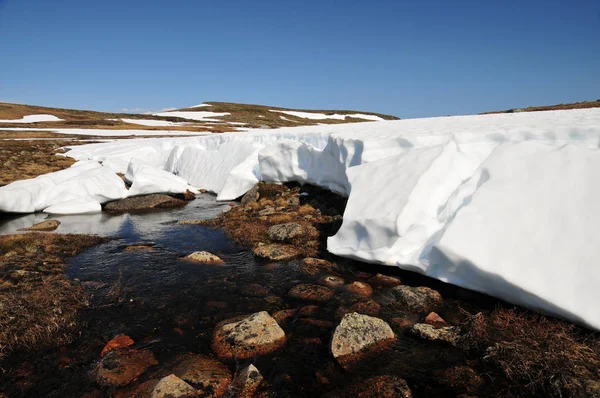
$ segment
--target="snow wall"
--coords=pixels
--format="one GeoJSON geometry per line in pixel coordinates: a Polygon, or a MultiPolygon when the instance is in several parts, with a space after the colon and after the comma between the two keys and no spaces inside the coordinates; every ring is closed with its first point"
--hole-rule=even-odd
{"type": "Polygon", "coordinates": [[[187,184],[217,193],[219,201],[239,198],[258,181],[312,183],[349,196],[341,230],[328,240],[328,250],[335,254],[372,263],[396,266],[565,318],[600,330],[600,315],[594,304],[600,300],[600,269],[597,258],[600,236],[594,232],[600,223],[600,209],[595,205],[600,177],[600,109],[435,118],[352,124],[302,127],[180,138],[131,140],[73,147],[67,155],[81,161],[70,169],[0,188],[0,210],[30,212],[59,204],[50,192],[61,189],[61,199],[84,203],[101,203],[118,197],[153,192],[172,192],[186,188],[187,184]],[[126,193],[118,190],[123,183],[107,176],[122,173],[135,184],[126,193]],[[87,184],[81,196],[68,181],[89,182],[91,173],[96,182],[87,184]],[[60,173],[71,174],[54,179],[60,173]],[[16,199],[15,193],[28,200],[16,199]]]}

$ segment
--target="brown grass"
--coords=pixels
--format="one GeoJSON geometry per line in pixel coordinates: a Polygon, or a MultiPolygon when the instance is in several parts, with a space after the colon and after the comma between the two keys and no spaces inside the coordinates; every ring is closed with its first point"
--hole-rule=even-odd
{"type": "Polygon", "coordinates": [[[574,103],[564,104],[560,104],[545,106],[532,106],[525,108],[518,108],[501,111],[497,111],[482,113],[485,114],[510,113],[521,112],[549,111],[554,110],[565,110],[582,109],[595,108],[600,107],[600,99],[595,101],[587,101],[574,103]]]}
{"type": "Polygon", "coordinates": [[[495,310],[487,317],[480,313],[472,316],[464,326],[466,333],[462,338],[460,343],[463,348],[478,352],[487,371],[495,378],[505,378],[509,391],[505,391],[506,395],[526,396],[536,394],[555,396],[571,396],[575,392],[581,392],[587,380],[600,380],[600,348],[597,337],[590,333],[579,330],[573,324],[520,309],[508,309],[500,308],[495,310]]]}
{"type": "Polygon", "coordinates": [[[0,359],[16,350],[34,350],[61,345],[72,340],[79,327],[76,315],[81,308],[87,305],[87,298],[82,288],[67,280],[63,274],[67,258],[75,255],[87,247],[103,242],[104,238],[84,235],[63,235],[48,233],[27,233],[29,234],[0,236],[0,359]]]}

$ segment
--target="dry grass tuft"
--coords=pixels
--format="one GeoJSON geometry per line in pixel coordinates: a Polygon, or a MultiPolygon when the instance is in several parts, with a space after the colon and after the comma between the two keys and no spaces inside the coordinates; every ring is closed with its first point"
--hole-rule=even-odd
{"type": "Polygon", "coordinates": [[[498,308],[487,317],[480,313],[473,316],[464,326],[466,333],[462,338],[460,343],[465,349],[478,351],[487,370],[506,379],[512,395],[525,395],[540,394],[554,396],[569,396],[581,391],[589,380],[600,380],[600,347],[595,336],[577,329],[573,324],[524,310],[498,308]]]}
{"type": "Polygon", "coordinates": [[[87,297],[82,288],[63,277],[66,259],[75,255],[87,247],[103,242],[105,238],[83,235],[62,235],[50,233],[27,233],[29,234],[0,236],[0,359],[16,350],[34,350],[61,345],[72,340],[80,326],[77,322],[77,312],[88,304],[87,297]]]}

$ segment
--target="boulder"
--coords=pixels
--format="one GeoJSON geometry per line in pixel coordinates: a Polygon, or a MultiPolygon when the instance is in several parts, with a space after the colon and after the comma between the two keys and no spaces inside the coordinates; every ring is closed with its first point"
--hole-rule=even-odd
{"type": "Polygon", "coordinates": [[[299,252],[294,246],[279,244],[267,244],[265,245],[261,245],[254,248],[253,252],[255,256],[264,258],[275,261],[279,261],[290,260],[298,256],[299,252]]]}
{"type": "Polygon", "coordinates": [[[318,232],[315,227],[307,225],[301,225],[297,223],[287,223],[283,224],[278,224],[270,227],[267,232],[268,235],[271,240],[279,242],[288,242],[297,239],[313,239],[318,236],[318,232]]]}
{"type": "Polygon", "coordinates": [[[285,344],[286,338],[285,333],[278,324],[265,310],[254,314],[242,316],[220,322],[216,327],[213,337],[212,348],[215,353],[222,359],[226,360],[239,359],[245,359],[260,355],[267,354],[280,349],[285,344]]]}
{"type": "Polygon", "coordinates": [[[431,325],[438,329],[441,328],[450,326],[445,322],[445,320],[444,319],[440,317],[437,313],[431,311],[425,319],[424,323],[431,325]]]}
{"type": "Polygon", "coordinates": [[[241,206],[245,206],[250,203],[258,201],[259,197],[260,197],[259,190],[259,186],[260,185],[256,184],[247,192],[243,196],[241,200],[241,206]]]}
{"type": "Polygon", "coordinates": [[[412,287],[404,285],[400,285],[391,289],[391,291],[399,305],[400,305],[409,311],[423,314],[438,310],[443,304],[442,296],[436,291],[427,287],[412,287]]]}
{"type": "Polygon", "coordinates": [[[288,291],[288,296],[294,298],[303,300],[307,300],[321,302],[325,302],[330,300],[333,296],[333,291],[325,286],[310,284],[301,284],[295,286],[288,291]]]}
{"type": "Polygon", "coordinates": [[[156,384],[151,393],[150,398],[170,398],[191,397],[198,396],[196,389],[178,377],[172,374],[163,378],[156,384]]]}
{"type": "Polygon", "coordinates": [[[94,378],[97,383],[104,386],[111,387],[125,386],[134,380],[146,371],[151,366],[158,364],[151,351],[147,350],[123,349],[109,351],[101,360],[96,367],[93,373],[94,378]]]}
{"type": "Polygon", "coordinates": [[[331,351],[334,357],[345,369],[366,356],[386,348],[394,341],[395,336],[389,325],[381,319],[356,313],[345,314],[340,323],[336,328],[331,343],[331,351]]]}
{"type": "Polygon", "coordinates": [[[200,263],[207,264],[211,264],[220,265],[225,264],[223,260],[217,256],[211,253],[204,251],[197,251],[185,257],[185,259],[200,263]]]}
{"type": "Polygon", "coordinates": [[[57,220],[46,220],[27,228],[22,228],[17,230],[20,231],[45,231],[47,232],[56,230],[61,223],[57,220]]]}
{"type": "Polygon", "coordinates": [[[198,390],[198,395],[208,397],[222,397],[228,390],[232,380],[231,374],[227,366],[220,362],[200,354],[185,354],[179,358],[178,363],[173,370],[173,373],[182,380],[198,390]]]}
{"type": "Polygon", "coordinates": [[[439,341],[449,343],[455,345],[460,337],[460,329],[456,327],[448,327],[436,328],[432,325],[418,323],[413,325],[412,332],[420,338],[432,341],[439,341]]]}
{"type": "Polygon", "coordinates": [[[104,210],[110,212],[127,212],[148,210],[158,208],[170,208],[184,206],[187,202],[184,200],[177,199],[165,194],[150,194],[152,195],[139,196],[127,198],[107,203],[104,207],[104,210]]]}

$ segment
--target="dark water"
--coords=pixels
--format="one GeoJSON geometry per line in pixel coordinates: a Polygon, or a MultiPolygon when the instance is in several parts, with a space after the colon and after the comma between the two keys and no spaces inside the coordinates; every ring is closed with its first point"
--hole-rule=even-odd
{"type": "MultiPolygon", "coordinates": [[[[1,384],[9,396],[46,396],[61,397],[80,396],[86,392],[93,392],[99,396],[110,396],[114,391],[102,389],[91,381],[89,374],[96,364],[103,345],[118,334],[127,334],[135,340],[135,347],[150,348],[160,363],[158,369],[179,354],[192,352],[211,355],[210,345],[213,328],[220,320],[264,310],[270,313],[315,303],[298,301],[287,297],[287,290],[299,283],[316,283],[320,281],[300,273],[298,261],[272,263],[255,259],[249,250],[232,243],[221,231],[195,225],[179,225],[176,220],[210,218],[229,208],[205,194],[182,209],[113,217],[104,215],[60,217],[62,224],[58,232],[79,232],[109,234],[114,240],[88,250],[70,261],[68,276],[81,282],[91,294],[91,306],[81,314],[81,320],[86,326],[78,339],[69,346],[27,356],[16,356],[10,359],[1,384]],[[216,254],[226,262],[224,266],[203,265],[182,260],[185,255],[202,250],[216,254]],[[149,245],[151,249],[126,251],[130,245],[149,245]]],[[[283,327],[289,340],[282,351],[250,361],[227,364],[232,371],[253,362],[271,385],[276,396],[322,396],[371,375],[398,375],[407,379],[416,396],[454,396],[455,392],[434,384],[437,372],[454,365],[464,364],[466,360],[455,348],[425,342],[402,334],[391,350],[351,372],[345,371],[336,364],[329,350],[329,342],[340,317],[335,311],[353,299],[339,287],[334,298],[321,306],[315,317],[325,322],[311,322],[299,316],[283,327]]],[[[357,268],[356,263],[340,261],[344,270],[341,276],[348,282],[355,280],[365,281],[376,272],[395,273],[410,282],[411,274],[389,269],[357,268]]],[[[376,290],[372,298],[383,306],[380,317],[388,321],[397,315],[389,305],[390,297],[386,289],[376,290]]],[[[152,370],[137,381],[152,377],[152,370]]]]}

